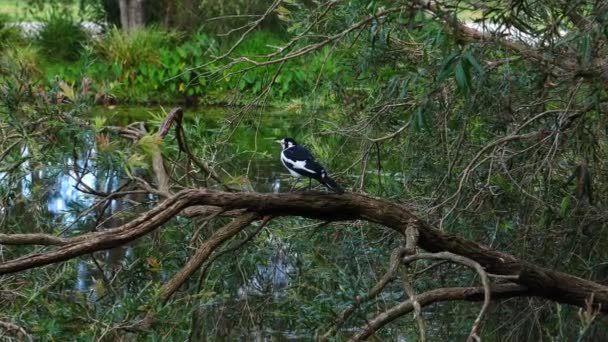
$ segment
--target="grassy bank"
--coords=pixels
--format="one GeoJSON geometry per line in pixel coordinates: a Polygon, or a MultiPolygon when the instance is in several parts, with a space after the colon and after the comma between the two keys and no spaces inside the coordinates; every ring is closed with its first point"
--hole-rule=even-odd
{"type": "MultiPolygon", "coordinates": [[[[23,38],[9,23],[12,17],[4,16],[0,25],[0,40],[4,73],[26,74],[37,82],[44,92],[60,92],[67,97],[83,86],[92,87],[96,102],[104,104],[120,103],[139,104],[168,103],[204,104],[215,103],[240,103],[267,96],[270,103],[282,103],[305,98],[313,92],[330,100],[335,92],[335,85],[344,64],[340,56],[332,55],[329,48],[293,62],[245,71],[246,64],[236,65],[228,69],[221,68],[226,62],[214,63],[214,58],[231,47],[238,37],[216,38],[202,29],[188,35],[159,27],[149,27],[129,33],[111,27],[101,36],[93,37],[86,33],[68,9],[54,11],[44,17],[44,26],[35,37],[23,38]]],[[[235,50],[234,56],[261,56],[275,51],[275,47],[286,43],[288,39],[281,34],[262,30],[251,33],[250,37],[235,50]]],[[[5,1],[5,6],[11,6],[11,2],[5,1]]]]}
{"type": "MultiPolygon", "coordinates": [[[[37,20],[46,13],[50,12],[53,8],[53,6],[47,3],[31,6],[24,0],[0,0],[0,15],[4,15],[10,18],[11,21],[30,21],[37,20]]],[[[68,4],[62,4],[62,8],[67,9],[70,14],[75,16],[79,14],[79,8],[76,4],[70,3],[68,4]]]]}

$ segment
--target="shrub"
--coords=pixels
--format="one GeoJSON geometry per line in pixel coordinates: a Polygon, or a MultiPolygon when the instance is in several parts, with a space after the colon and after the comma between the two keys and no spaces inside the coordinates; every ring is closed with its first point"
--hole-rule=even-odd
{"type": "Polygon", "coordinates": [[[37,42],[42,52],[51,60],[61,60],[74,61],[79,58],[84,46],[88,39],[88,35],[82,28],[79,22],[75,20],[69,12],[65,9],[53,9],[48,16],[40,19],[44,24],[37,36],[37,42]]]}
{"type": "Polygon", "coordinates": [[[114,28],[109,31],[104,39],[97,41],[94,45],[96,51],[99,55],[108,60],[119,65],[123,70],[135,68],[139,64],[158,64],[160,61],[160,50],[167,47],[175,45],[179,37],[178,33],[171,31],[161,29],[157,27],[145,27],[131,31],[124,31],[117,28],[114,28]]]}
{"type": "Polygon", "coordinates": [[[32,78],[36,77],[40,77],[41,73],[39,65],[39,52],[37,48],[30,46],[13,46],[6,49],[0,56],[0,76],[6,73],[13,73],[17,74],[20,73],[32,78]]]}
{"type": "Polygon", "coordinates": [[[1,51],[8,47],[16,44],[22,41],[22,37],[18,28],[10,25],[10,18],[7,14],[0,13],[0,51],[1,51]]]}
{"type": "Polygon", "coordinates": [[[116,82],[112,93],[122,99],[133,100],[144,102],[151,100],[158,101],[174,101],[179,100],[186,96],[199,96],[204,93],[206,84],[204,79],[198,79],[199,71],[186,71],[187,67],[201,65],[209,60],[209,55],[218,54],[217,42],[201,31],[197,32],[186,41],[178,43],[178,34],[171,31],[166,31],[156,28],[147,28],[129,33],[114,29],[109,32],[107,38],[97,43],[95,47],[97,55],[103,58],[108,66],[108,71],[101,76],[108,81],[108,76],[115,77],[116,82]]]}

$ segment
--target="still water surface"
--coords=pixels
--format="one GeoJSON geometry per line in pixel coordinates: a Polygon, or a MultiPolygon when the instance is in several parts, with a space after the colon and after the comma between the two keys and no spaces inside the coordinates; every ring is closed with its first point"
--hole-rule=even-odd
{"type": "MultiPolygon", "coordinates": [[[[230,135],[225,153],[235,154],[217,157],[232,161],[221,166],[226,175],[241,175],[245,172],[247,181],[240,182],[242,189],[264,192],[278,192],[290,190],[291,182],[278,159],[280,149],[274,140],[287,136],[295,136],[308,125],[307,118],[298,121],[289,112],[271,111],[243,121],[234,129],[225,123],[236,115],[230,110],[214,108],[201,108],[186,111],[185,124],[195,124],[212,134],[223,131],[230,135]]],[[[97,198],[78,190],[89,188],[99,192],[110,193],[119,189],[125,178],[124,170],[101,170],[96,168],[94,161],[97,150],[95,138],[91,137],[87,153],[77,159],[66,155],[63,165],[49,165],[31,173],[29,160],[21,165],[24,175],[21,180],[21,196],[27,199],[32,197],[32,192],[43,187],[46,194],[46,209],[63,228],[62,235],[75,235],[85,226],[90,227],[97,214],[94,210],[87,213],[85,209],[93,205],[97,198]],[[89,170],[84,176],[73,171],[74,169],[89,170]]],[[[100,278],[111,279],[123,268],[136,260],[135,243],[95,253],[94,258],[82,257],[77,261],[73,290],[85,296],[93,303],[101,296],[95,284],[100,278]]],[[[289,257],[289,244],[270,235],[269,245],[274,246],[271,259],[258,266],[254,275],[239,288],[231,300],[237,301],[269,291],[274,296],[280,296],[282,289],[288,286],[293,267],[289,257]]],[[[157,199],[152,194],[131,198],[135,201],[148,203],[144,206],[130,207],[129,202],[112,200],[106,208],[102,222],[95,222],[98,230],[123,224],[120,212],[142,212],[153,206],[157,199]]],[[[124,107],[111,109],[97,108],[92,115],[107,117],[112,124],[126,125],[131,122],[146,119],[163,113],[158,109],[124,107]]],[[[280,327],[271,331],[250,327],[244,330],[234,325],[231,331],[224,332],[224,337],[249,336],[261,341],[272,337],[282,339],[299,339],[300,334],[292,331],[281,331],[280,327]]],[[[205,319],[210,326],[217,325],[223,320],[221,305],[206,304],[198,313],[208,315],[205,319]]],[[[170,278],[172,273],[161,269],[159,276],[161,283],[170,278]]],[[[26,146],[21,150],[22,156],[28,156],[30,152],[26,146]]],[[[223,321],[223,326],[232,324],[223,321]]],[[[0,179],[7,175],[0,174],[0,179]]]]}

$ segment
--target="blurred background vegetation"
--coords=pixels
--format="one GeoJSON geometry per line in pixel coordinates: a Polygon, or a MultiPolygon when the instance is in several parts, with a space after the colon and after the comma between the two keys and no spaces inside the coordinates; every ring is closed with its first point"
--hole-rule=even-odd
{"type": "MultiPolygon", "coordinates": [[[[138,174],[149,175],[149,151],[161,148],[180,186],[207,186],[201,178],[190,179],[175,140],[134,146],[102,131],[104,125],[125,125],[143,119],[154,132],[170,105],[188,105],[185,129],[194,155],[211,163],[225,182],[245,190],[270,192],[278,183],[283,192],[291,186],[278,161],[274,139],[290,135],[308,146],[346,188],[402,202],[442,229],[541,265],[608,284],[607,179],[606,79],[595,66],[607,56],[608,12],[601,2],[535,1],[442,1],[443,9],[432,13],[404,2],[362,0],[329,2],[308,0],[271,1],[257,0],[145,0],[143,26],[122,28],[118,0],[0,1],[0,97],[1,101],[0,230],[4,233],[47,232],[68,236],[99,227],[100,219],[84,215],[92,204],[86,196],[65,195],[75,187],[66,175],[73,168],[87,169],[95,178],[95,188],[111,191],[138,174]],[[475,39],[455,29],[456,19],[469,24],[491,23],[501,38],[475,39]],[[297,58],[253,68],[241,56],[260,63],[335,36],[340,37],[297,58]],[[65,111],[96,124],[84,130],[64,119],[65,111]],[[526,48],[519,52],[499,42],[507,36],[526,48]],[[339,34],[367,17],[372,19],[348,34],[339,34]],[[574,11],[593,20],[589,24],[577,22],[574,11]],[[375,15],[395,6],[405,7],[386,16],[375,15]],[[573,68],[554,66],[564,60],[573,68]]],[[[394,233],[360,222],[323,224],[301,219],[276,219],[234,257],[222,257],[206,272],[193,277],[167,305],[160,303],[158,288],[184,263],[198,244],[223,222],[207,224],[179,217],[132,245],[0,279],[0,321],[14,322],[42,340],[214,340],[227,339],[306,340],[371,287],[386,270],[391,250],[400,244],[394,233]],[[137,331],[131,326],[152,308],[160,322],[153,331],[137,331]]],[[[578,340],[607,341],[608,321],[602,316],[590,318],[577,308],[531,298],[494,303],[481,333],[488,341],[578,340]]],[[[423,309],[430,341],[464,340],[480,307],[475,303],[444,303],[423,309]]],[[[444,264],[416,277],[416,291],[445,286],[473,286],[479,281],[461,268],[444,264]]],[[[394,284],[376,301],[366,303],[341,329],[335,340],[342,340],[375,314],[404,298],[400,284],[394,284]]],[[[156,203],[152,195],[135,202],[117,201],[99,214],[107,228],[117,225],[156,203]]],[[[410,314],[377,333],[378,340],[417,340],[416,321],[410,314]]],[[[25,255],[23,248],[2,247],[2,259],[25,255]]]]}

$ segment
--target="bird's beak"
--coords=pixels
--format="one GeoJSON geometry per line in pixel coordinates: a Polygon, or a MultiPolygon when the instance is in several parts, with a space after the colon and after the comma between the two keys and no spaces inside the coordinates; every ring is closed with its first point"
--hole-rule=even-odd
{"type": "Polygon", "coordinates": [[[275,140],[275,142],[280,144],[283,142],[280,140],[275,140]]]}

